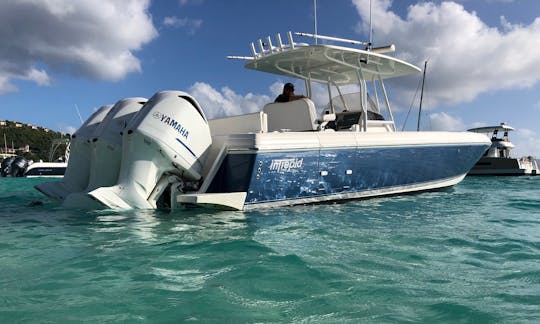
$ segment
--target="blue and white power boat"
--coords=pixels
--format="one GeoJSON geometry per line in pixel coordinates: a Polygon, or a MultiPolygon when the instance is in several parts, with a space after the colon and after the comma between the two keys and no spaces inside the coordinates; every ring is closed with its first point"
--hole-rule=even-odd
{"type": "MultiPolygon", "coordinates": [[[[161,91],[151,97],[122,130],[122,145],[121,164],[115,184],[80,191],[91,198],[79,207],[123,209],[164,207],[174,209],[191,206],[238,210],[327,202],[438,189],[458,184],[491,144],[488,136],[470,132],[401,132],[396,129],[384,80],[420,72],[417,67],[388,55],[395,47],[373,48],[352,40],[298,33],[294,35],[309,38],[323,38],[328,42],[343,42],[354,45],[343,46],[324,44],[296,43],[290,31],[285,42],[276,34],[274,46],[270,37],[250,44],[251,56],[231,57],[246,60],[245,68],[301,80],[305,83],[307,98],[281,103],[268,103],[258,112],[207,121],[204,110],[193,96],[181,91],[161,91]],[[315,96],[313,83],[325,84],[329,105],[318,108],[310,98],[315,96]]],[[[44,186],[39,190],[55,198],[44,186]]]]}

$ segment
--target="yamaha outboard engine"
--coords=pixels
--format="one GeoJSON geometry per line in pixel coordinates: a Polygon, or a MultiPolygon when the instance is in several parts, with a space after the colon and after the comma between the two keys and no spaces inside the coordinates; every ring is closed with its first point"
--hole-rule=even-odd
{"type": "Polygon", "coordinates": [[[87,195],[88,192],[97,188],[111,186],[117,183],[120,170],[122,154],[122,142],[123,130],[147,101],[146,98],[135,97],[137,98],[126,98],[118,101],[108,113],[94,133],[90,141],[90,161],[88,185],[83,191],[69,194],[63,202],[63,206],[67,207],[84,208],[101,207],[98,203],[87,195]]]}
{"type": "Polygon", "coordinates": [[[6,177],[11,174],[11,164],[15,159],[15,157],[10,157],[4,159],[1,164],[1,168],[0,173],[2,177],[6,177]]]}
{"type": "Polygon", "coordinates": [[[211,135],[207,120],[200,106],[189,94],[178,91],[164,91],[155,94],[143,107],[124,130],[122,150],[122,160],[118,182],[115,186],[98,188],[88,193],[95,199],[105,206],[116,209],[147,208],[156,208],[156,202],[160,196],[155,192],[157,184],[168,182],[171,177],[184,182],[196,182],[201,179],[201,174],[207,150],[211,143],[211,135]]]}
{"type": "Polygon", "coordinates": [[[83,190],[87,187],[89,177],[91,156],[90,145],[90,140],[92,135],[111,109],[113,105],[107,105],[100,108],[89,117],[85,122],[72,136],[70,143],[70,154],[67,168],[62,181],[56,182],[45,182],[35,186],[35,188],[51,198],[61,201],[65,199],[68,194],[75,192],[79,192],[83,190]]]}
{"type": "Polygon", "coordinates": [[[28,160],[23,157],[17,156],[12,162],[10,166],[10,175],[13,177],[21,177],[23,176],[25,171],[29,164],[28,160]]]}

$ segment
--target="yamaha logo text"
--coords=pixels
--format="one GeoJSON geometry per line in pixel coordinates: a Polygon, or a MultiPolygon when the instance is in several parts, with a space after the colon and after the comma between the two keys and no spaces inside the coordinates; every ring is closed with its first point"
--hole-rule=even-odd
{"type": "Polygon", "coordinates": [[[170,117],[162,113],[158,112],[155,112],[151,115],[155,118],[166,124],[174,129],[182,136],[186,139],[187,139],[189,135],[189,131],[185,128],[183,127],[181,123],[170,117]]]}

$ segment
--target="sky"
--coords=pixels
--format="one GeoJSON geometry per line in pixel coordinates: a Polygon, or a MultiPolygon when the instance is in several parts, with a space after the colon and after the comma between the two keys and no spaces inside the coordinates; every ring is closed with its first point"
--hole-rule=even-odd
{"type": "MultiPolygon", "coordinates": [[[[251,55],[249,43],[279,32],[283,37],[287,31],[314,33],[316,19],[318,34],[364,41],[369,40],[370,0],[317,0],[315,13],[313,0],[280,0],[264,1],[242,0],[76,0],[7,0],[0,3],[0,120],[12,120],[45,127],[65,133],[72,133],[99,107],[130,97],[149,97],[161,90],[181,90],[191,94],[199,101],[209,119],[258,111],[280,93],[285,82],[296,82],[296,94],[306,92],[301,81],[245,69],[243,61],[226,59],[227,55],[251,55]]],[[[515,146],[513,156],[533,155],[540,158],[540,0],[465,0],[443,1],[371,0],[372,41],[375,47],[395,44],[396,52],[390,54],[422,68],[427,60],[421,129],[458,131],[505,122],[517,130],[509,135],[515,146]]],[[[387,81],[387,86],[397,126],[411,131],[417,127],[419,87],[422,74],[387,81]]],[[[313,95],[316,105],[323,106],[322,96],[313,95]]]]}

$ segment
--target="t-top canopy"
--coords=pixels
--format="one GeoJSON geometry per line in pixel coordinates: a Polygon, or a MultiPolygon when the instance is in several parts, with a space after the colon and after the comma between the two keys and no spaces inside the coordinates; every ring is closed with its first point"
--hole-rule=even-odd
{"type": "Polygon", "coordinates": [[[319,82],[326,83],[330,81],[338,85],[353,84],[358,83],[358,76],[367,81],[380,78],[382,79],[393,78],[419,72],[419,68],[413,65],[392,57],[367,50],[331,45],[318,45],[297,44],[287,47],[275,48],[271,51],[267,51],[261,55],[254,56],[246,63],[245,68],[276,74],[319,82]]]}
{"type": "Polygon", "coordinates": [[[501,132],[508,131],[513,131],[514,129],[515,128],[511,127],[504,123],[499,124],[501,125],[494,126],[490,126],[475,128],[474,128],[467,130],[471,132],[482,133],[490,133],[496,131],[503,131],[501,132]]]}

